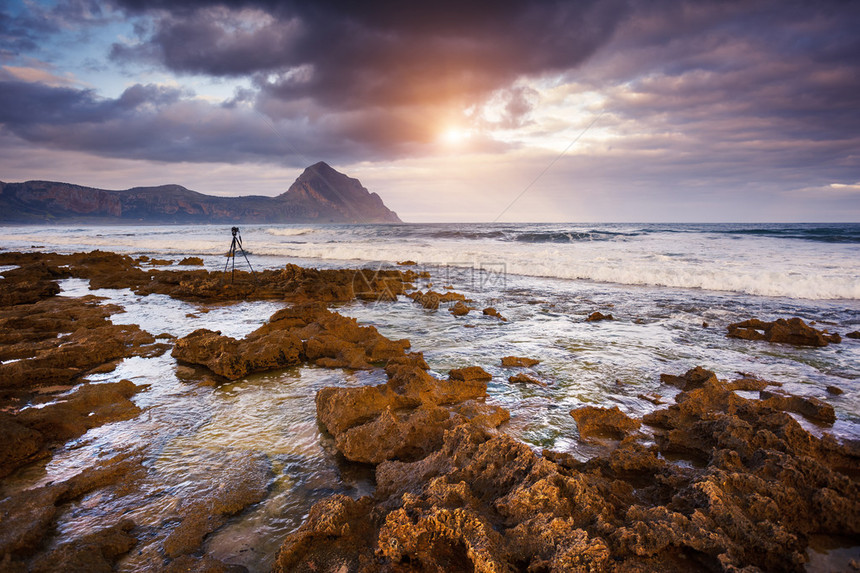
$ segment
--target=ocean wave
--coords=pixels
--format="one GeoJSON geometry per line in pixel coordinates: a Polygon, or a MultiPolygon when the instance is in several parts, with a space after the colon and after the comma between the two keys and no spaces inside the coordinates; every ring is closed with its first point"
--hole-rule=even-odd
{"type": "Polygon", "coordinates": [[[310,234],[316,232],[317,230],[313,228],[270,228],[266,229],[266,233],[270,235],[279,236],[297,236],[310,234]]]}
{"type": "Polygon", "coordinates": [[[603,241],[614,240],[624,237],[635,237],[640,233],[632,232],[627,233],[617,232],[591,230],[593,231],[572,231],[536,232],[520,233],[514,236],[514,241],[529,243],[569,243],[581,241],[603,241]]]}
{"type": "Polygon", "coordinates": [[[803,227],[734,229],[716,231],[716,232],[729,235],[763,237],[783,239],[795,239],[827,243],[860,243],[860,226],[825,226],[809,228],[803,227]]]}
{"type": "Polygon", "coordinates": [[[655,256],[651,253],[631,251],[621,244],[609,251],[603,246],[579,248],[574,245],[507,243],[488,245],[476,242],[468,244],[456,243],[450,246],[391,242],[372,243],[371,242],[311,243],[301,245],[269,245],[265,251],[256,250],[261,254],[341,261],[375,261],[391,263],[407,259],[415,260],[432,274],[447,266],[492,269],[510,274],[574,280],[585,280],[635,286],[648,286],[733,292],[762,296],[807,299],[860,299],[860,274],[857,263],[850,259],[850,254],[833,255],[828,265],[811,253],[791,259],[778,260],[776,256],[758,255],[759,264],[686,254],[670,253],[676,256],[655,256]]]}

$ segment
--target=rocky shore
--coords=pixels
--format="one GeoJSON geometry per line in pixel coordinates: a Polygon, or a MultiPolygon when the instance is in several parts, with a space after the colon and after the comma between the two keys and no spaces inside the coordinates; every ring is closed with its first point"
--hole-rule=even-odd
{"type": "MultiPolygon", "coordinates": [[[[446,308],[459,317],[474,309],[461,294],[417,291],[412,284],[424,277],[414,271],[316,270],[293,266],[251,274],[153,268],[152,262],[99,251],[72,255],[0,253],[0,266],[9,266],[0,281],[0,484],[93,428],[142,415],[132,398],[147,388],[129,381],[89,384],[88,375],[109,371],[125,358],[169,353],[179,363],[219,384],[248,375],[300,365],[384,372],[384,384],[323,388],[315,396],[317,421],[348,463],[364,464],[375,473],[375,492],[361,497],[336,494],[314,504],[302,525],[284,540],[274,566],[276,571],[479,571],[804,571],[812,541],[823,536],[860,546],[860,446],[838,441],[826,432],[837,416],[824,400],[791,395],[774,383],[747,376],[725,381],[703,368],[664,374],[661,382],[680,391],[673,401],[636,420],[617,408],[586,406],[571,411],[580,435],[601,453],[584,462],[565,452],[539,451],[503,433],[510,413],[487,398],[491,375],[479,365],[451,370],[446,377],[432,376],[421,352],[331,310],[328,305],[357,299],[384,302],[409,295],[418,311],[446,308]],[[257,299],[283,301],[284,306],[261,327],[239,340],[204,328],[177,339],[110,322],[121,309],[92,297],[59,297],[58,279],[87,278],[92,288],[127,288],[142,297],[154,293],[203,304],[257,299]],[[821,428],[817,438],[798,419],[821,428]]],[[[0,571],[111,570],[133,551],[137,569],[157,571],[240,571],[204,551],[204,540],[235,516],[265,499],[276,469],[264,455],[225,449],[217,482],[178,502],[174,518],[155,527],[136,521],[133,507],[71,539],[57,529],[58,517],[95,495],[130,496],[147,478],[146,451],[134,449],[106,454],[66,479],[27,490],[0,489],[0,571]]],[[[728,336],[766,344],[823,345],[840,342],[838,336],[795,320],[767,322],[754,319],[728,326],[728,336]]],[[[498,356],[504,368],[530,368],[540,361],[533,357],[498,356]]],[[[553,383],[519,372],[511,380],[542,385],[553,383]]]]}

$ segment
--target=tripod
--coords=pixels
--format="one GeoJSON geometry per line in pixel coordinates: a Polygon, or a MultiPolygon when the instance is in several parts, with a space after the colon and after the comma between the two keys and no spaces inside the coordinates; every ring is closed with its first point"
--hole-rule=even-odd
{"type": "Polygon", "coordinates": [[[224,272],[226,273],[227,268],[232,258],[231,284],[233,283],[235,274],[235,257],[237,248],[243,255],[253,275],[256,283],[257,278],[244,249],[243,250],[242,242],[238,227],[231,227],[232,239],[231,245],[227,253],[227,259],[225,263],[224,272]]]}

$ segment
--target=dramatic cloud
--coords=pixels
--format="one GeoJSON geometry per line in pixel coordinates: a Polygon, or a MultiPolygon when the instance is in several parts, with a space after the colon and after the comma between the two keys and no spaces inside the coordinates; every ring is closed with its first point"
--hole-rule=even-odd
{"type": "MultiPolygon", "coordinates": [[[[666,0],[439,2],[433,3],[251,0],[223,1],[64,0],[47,6],[24,2],[0,11],[0,134],[44,148],[85,152],[94,156],[169,163],[258,164],[299,167],[323,159],[342,166],[408,165],[413,173],[434,173],[425,160],[477,175],[477,161],[500,173],[522,170],[524,185],[552,166],[532,188],[555,201],[551,214],[575,193],[599,201],[691,200],[697,205],[723,198],[748,202],[801,201],[797,189],[827,189],[860,181],[860,35],[860,4],[848,2],[666,0]],[[86,46],[87,60],[74,59],[73,43],[86,46]]],[[[494,184],[475,175],[463,185],[491,195],[494,184]]]]}

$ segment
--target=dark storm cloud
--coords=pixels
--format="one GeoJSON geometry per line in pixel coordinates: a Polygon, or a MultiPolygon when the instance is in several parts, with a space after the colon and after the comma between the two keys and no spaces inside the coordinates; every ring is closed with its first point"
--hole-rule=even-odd
{"type": "MultiPolygon", "coordinates": [[[[59,5],[50,18],[33,18],[31,29],[0,14],[3,50],[24,50],[55,30],[63,18],[77,23],[114,17],[118,9],[134,19],[137,42],[114,43],[109,56],[133,73],[141,63],[175,73],[244,80],[250,85],[219,105],[201,101],[182,91],[137,84],[115,99],[101,99],[95,91],[20,83],[7,76],[0,98],[0,118],[8,130],[29,141],[113,156],[180,161],[270,161],[297,165],[322,158],[342,163],[423,155],[447,124],[464,120],[463,110],[496,102],[494,118],[471,116],[477,128],[513,130],[532,123],[543,102],[533,80],[572,86],[566,100],[574,105],[583,93],[599,94],[605,114],[596,127],[612,129],[614,172],[643,167],[650,173],[712,172],[722,177],[733,160],[735,171],[753,174],[758,167],[819,170],[818,176],[858,179],[858,156],[860,72],[860,3],[759,0],[698,2],[629,0],[587,1],[402,2],[396,1],[355,2],[324,0],[319,2],[118,0],[112,5],[70,0],[59,5]]],[[[592,119],[559,117],[556,130],[592,119]]],[[[506,148],[485,139],[477,144],[487,152],[506,148]]]]}
{"type": "Polygon", "coordinates": [[[233,105],[216,105],[192,97],[192,92],[156,85],[132,85],[115,99],[101,98],[93,90],[49,86],[39,83],[20,81],[0,69],[0,124],[3,130],[27,141],[56,149],[71,149],[108,157],[142,159],[172,162],[222,162],[229,163],[268,162],[301,167],[320,158],[367,156],[369,149],[386,148],[377,138],[385,138],[385,130],[371,129],[372,116],[326,117],[314,122],[274,122],[260,113],[233,105]]]}
{"type": "MultiPolygon", "coordinates": [[[[623,13],[622,2],[502,2],[484,3],[322,2],[269,5],[265,3],[199,3],[174,9],[165,2],[156,13],[156,29],[137,46],[115,44],[111,56],[116,60],[156,60],[172,71],[223,76],[254,76],[257,84],[267,95],[283,99],[311,98],[337,108],[449,102],[463,103],[502,87],[520,75],[567,69],[580,63],[611,37],[613,27],[623,13]],[[306,70],[299,80],[290,72],[299,68],[306,70]]],[[[152,4],[127,3],[130,8],[141,9],[152,4]]]]}

